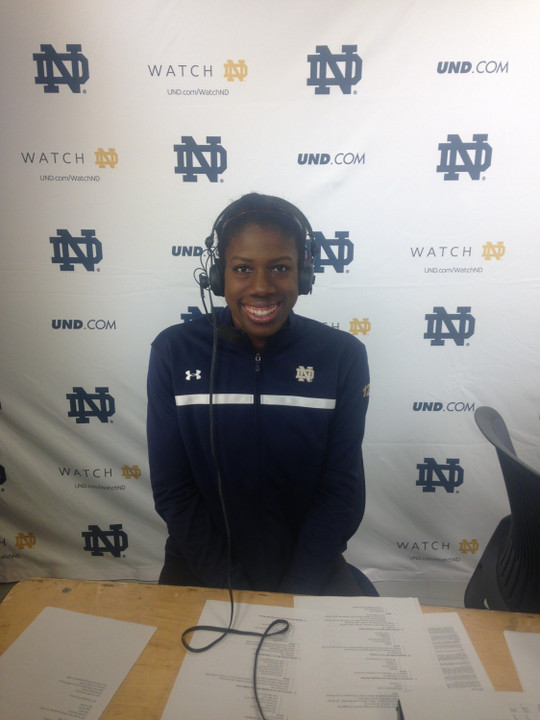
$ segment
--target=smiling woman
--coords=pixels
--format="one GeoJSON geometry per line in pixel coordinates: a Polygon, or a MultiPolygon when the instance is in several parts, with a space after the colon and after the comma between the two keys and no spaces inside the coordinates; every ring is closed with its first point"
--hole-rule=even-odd
{"type": "Polygon", "coordinates": [[[260,350],[265,346],[267,339],[276,333],[285,323],[298,298],[298,252],[294,238],[285,234],[278,228],[250,224],[233,236],[227,247],[225,254],[225,298],[231,313],[233,325],[237,328],[243,330],[255,348],[260,350]]]}
{"type": "Polygon", "coordinates": [[[369,394],[369,376],[365,346],[350,334],[293,314],[298,295],[311,293],[315,247],[311,227],[299,209],[282,199],[252,193],[231,204],[216,220],[206,244],[210,267],[200,286],[226,298],[227,308],[163,331],[153,343],[148,378],[148,444],[154,502],[169,531],[160,583],[200,585],[313,594],[353,595],[378,594],[364,575],[346,563],[342,554],[362,519],[365,503],[365,483],[361,448],[369,394]]]}

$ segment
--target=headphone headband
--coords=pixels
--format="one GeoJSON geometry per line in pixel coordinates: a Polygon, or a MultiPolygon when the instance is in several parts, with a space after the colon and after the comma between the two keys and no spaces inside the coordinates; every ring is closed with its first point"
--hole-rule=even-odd
{"type": "Polygon", "coordinates": [[[279,213],[289,218],[298,225],[300,231],[305,234],[308,229],[311,235],[311,229],[308,222],[304,217],[305,223],[301,225],[299,217],[284,209],[275,207],[270,209],[262,207],[258,208],[247,209],[241,210],[229,217],[224,218],[219,225],[219,221],[215,231],[218,233],[218,241],[220,240],[227,226],[236,219],[242,216],[252,214],[266,214],[270,215],[279,213]],[[219,232],[217,229],[219,227],[219,232]]]}

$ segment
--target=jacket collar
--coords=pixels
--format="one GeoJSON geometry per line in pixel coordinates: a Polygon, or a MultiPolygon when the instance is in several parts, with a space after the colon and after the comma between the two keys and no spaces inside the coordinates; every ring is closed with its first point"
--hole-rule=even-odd
{"type": "MultiPolygon", "coordinates": [[[[236,332],[243,347],[247,348],[254,349],[245,333],[233,327],[231,313],[228,307],[215,309],[215,315],[218,328],[224,327],[229,329],[220,334],[221,339],[231,344],[236,344],[237,340],[233,339],[236,332]]],[[[290,335],[290,330],[294,328],[298,318],[292,310],[289,314],[285,323],[276,333],[269,338],[263,352],[265,353],[268,348],[272,348],[281,347],[287,340],[290,335]]]]}

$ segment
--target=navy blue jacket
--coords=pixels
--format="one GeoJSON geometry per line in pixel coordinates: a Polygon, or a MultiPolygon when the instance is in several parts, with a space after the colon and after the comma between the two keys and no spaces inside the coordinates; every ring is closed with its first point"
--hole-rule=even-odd
{"type": "Polygon", "coordinates": [[[227,556],[226,534],[218,487],[216,464],[219,470],[232,539],[232,583],[237,588],[317,594],[328,579],[331,568],[362,520],[365,504],[365,486],[361,447],[369,394],[369,375],[365,346],[352,335],[291,313],[288,321],[258,354],[244,334],[233,329],[227,307],[217,313],[218,334],[212,398],[214,457],[212,450],[209,403],[213,329],[207,316],[166,329],[153,341],[148,376],[148,409],[147,430],[152,487],[156,509],[168,526],[167,554],[183,557],[203,585],[225,587],[227,556]]]}

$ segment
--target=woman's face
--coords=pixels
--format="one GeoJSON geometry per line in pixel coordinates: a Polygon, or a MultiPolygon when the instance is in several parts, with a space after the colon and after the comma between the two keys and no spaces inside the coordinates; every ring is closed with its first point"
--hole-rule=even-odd
{"type": "Polygon", "coordinates": [[[298,252],[294,239],[275,226],[248,225],[232,237],[225,251],[225,298],[231,313],[234,326],[244,331],[256,349],[262,349],[269,337],[276,333],[284,324],[298,297],[298,252]]]}

